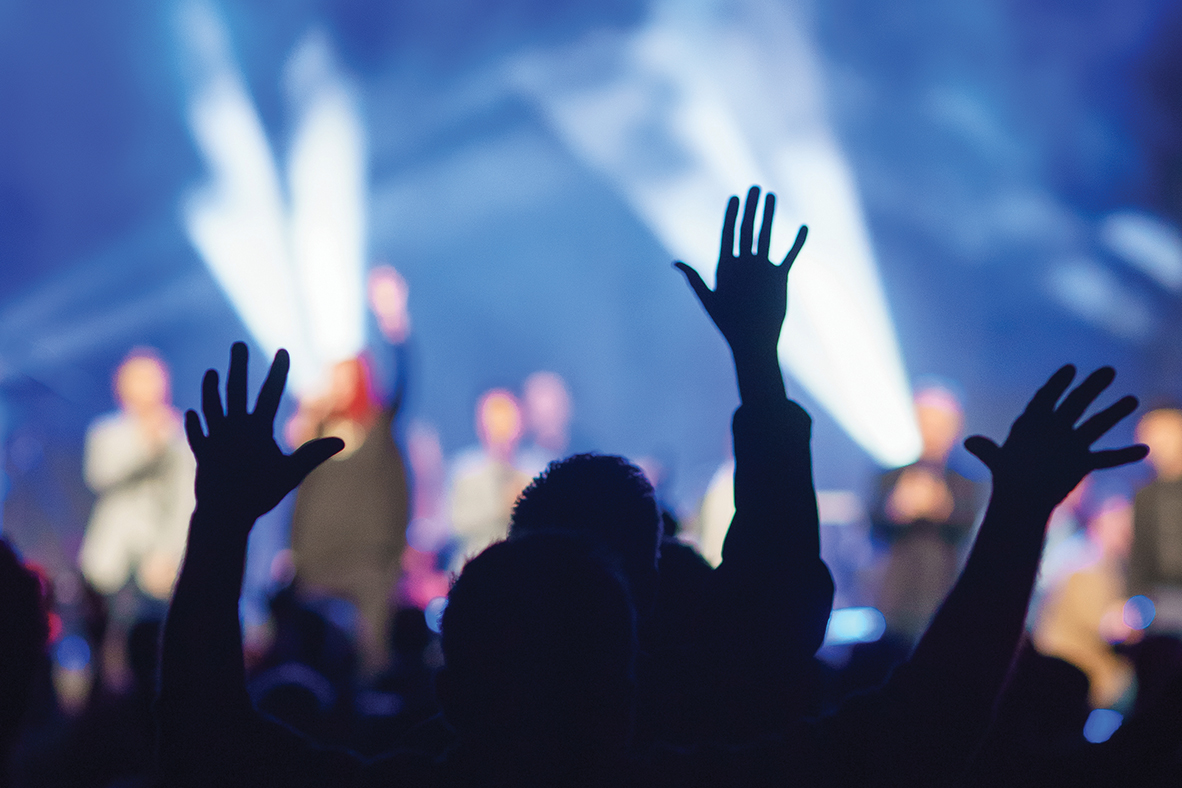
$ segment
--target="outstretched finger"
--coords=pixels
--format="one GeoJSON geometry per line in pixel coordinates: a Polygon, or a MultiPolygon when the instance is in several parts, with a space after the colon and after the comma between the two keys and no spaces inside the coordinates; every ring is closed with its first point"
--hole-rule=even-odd
{"type": "Polygon", "coordinates": [[[226,416],[241,416],[246,414],[247,398],[247,383],[248,349],[244,342],[234,342],[231,348],[230,363],[226,384],[226,416]]]}
{"type": "Polygon", "coordinates": [[[808,229],[806,225],[802,225],[799,230],[793,246],[788,253],[782,262],[781,267],[785,269],[785,273],[792,266],[799,254],[807,238],[808,233],[808,229]]]}
{"type": "Polygon", "coordinates": [[[674,262],[674,266],[684,274],[688,283],[695,293],[698,299],[709,315],[711,300],[714,294],[708,287],[695,269],[683,262],[674,262]]]}
{"type": "Polygon", "coordinates": [[[1124,448],[1090,453],[1092,469],[1105,469],[1136,462],[1145,458],[1149,453],[1149,447],[1142,444],[1138,444],[1124,448]]]}
{"type": "Polygon", "coordinates": [[[200,418],[196,412],[191,409],[185,412],[184,426],[189,445],[195,457],[200,458],[206,439],[201,427],[200,418]]]}
{"type": "Polygon", "coordinates": [[[1000,447],[992,440],[984,436],[979,435],[975,435],[968,438],[964,441],[964,445],[967,450],[983,462],[988,468],[993,469],[996,461],[1000,453],[1000,447]]]}
{"type": "Polygon", "coordinates": [[[776,199],[774,193],[768,192],[765,197],[763,213],[760,232],[758,240],[758,256],[761,260],[769,258],[772,227],[772,222],[774,215],[776,199]]]}
{"type": "Polygon", "coordinates": [[[335,437],[329,437],[309,441],[298,448],[291,456],[291,476],[289,480],[290,487],[294,489],[308,474],[327,459],[341,451],[344,447],[344,441],[335,437]]]}
{"type": "Polygon", "coordinates": [[[760,190],[759,186],[753,186],[749,189],[746,199],[740,233],[739,257],[750,255],[753,250],[754,224],[756,210],[758,206],[760,190]]]}
{"type": "Polygon", "coordinates": [[[1102,411],[1092,416],[1077,428],[1076,434],[1089,445],[1093,443],[1136,409],[1139,403],[1136,397],[1129,395],[1102,411]]]}
{"type": "Polygon", "coordinates": [[[254,415],[259,418],[265,419],[267,423],[273,424],[281,399],[290,365],[290,359],[286,350],[281,348],[277,351],[267,376],[261,388],[255,404],[254,415]]]}
{"type": "Polygon", "coordinates": [[[1087,377],[1083,382],[1066,396],[1056,412],[1057,417],[1068,424],[1075,424],[1100,393],[1111,384],[1115,377],[1115,369],[1106,366],[1096,370],[1087,377]]]}
{"type": "Polygon", "coordinates": [[[719,262],[734,258],[734,244],[735,226],[740,205],[738,196],[732,196],[729,200],[725,213],[721,241],[719,262]]]}
{"type": "Polygon", "coordinates": [[[1067,364],[1055,372],[1051,377],[1035,394],[1030,401],[1025,411],[1029,413],[1040,410],[1053,410],[1054,406],[1073,380],[1076,372],[1074,365],[1067,364]]]}
{"type": "Polygon", "coordinates": [[[219,390],[219,379],[216,370],[211,369],[206,372],[202,382],[202,409],[206,422],[207,427],[211,433],[219,426],[225,417],[222,407],[219,390]]]}

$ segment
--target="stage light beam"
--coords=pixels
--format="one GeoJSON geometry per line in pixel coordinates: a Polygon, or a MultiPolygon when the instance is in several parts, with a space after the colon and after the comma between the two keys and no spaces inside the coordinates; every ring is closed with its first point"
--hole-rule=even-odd
{"type": "Polygon", "coordinates": [[[188,117],[193,138],[210,174],[206,183],[182,200],[182,217],[191,241],[253,336],[269,355],[284,346],[292,356],[291,382],[296,392],[307,392],[322,386],[331,363],[356,355],[364,345],[364,279],[366,232],[366,139],[354,91],[335,67],[326,37],[313,30],[293,53],[286,72],[293,131],[286,164],[287,196],[270,142],[234,58],[226,25],[211,3],[195,0],[180,7],[179,24],[185,59],[192,83],[188,117]]]}
{"type": "Polygon", "coordinates": [[[607,178],[673,257],[693,264],[710,284],[720,218],[728,197],[755,182],[779,193],[773,258],[784,254],[799,222],[810,224],[809,242],[794,267],[789,288],[790,310],[780,350],[781,363],[876,461],[891,468],[916,460],[921,446],[903,361],[879,278],[853,175],[829,127],[823,107],[817,65],[799,25],[779,7],[750,0],[719,9],[704,3],[691,15],[670,3],[658,4],[649,23],[637,31],[612,36],[599,32],[558,50],[533,52],[512,62],[506,78],[537,105],[572,151],[607,178]]]}

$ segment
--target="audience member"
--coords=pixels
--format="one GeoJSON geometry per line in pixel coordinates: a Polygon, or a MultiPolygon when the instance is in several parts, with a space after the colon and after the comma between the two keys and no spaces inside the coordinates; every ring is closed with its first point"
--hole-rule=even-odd
{"type": "Polygon", "coordinates": [[[36,575],[25,568],[7,541],[0,538],[0,788],[6,788],[10,783],[9,759],[24,717],[36,673],[44,670],[45,648],[49,632],[41,585],[36,575]]]}
{"type": "Polygon", "coordinates": [[[730,199],[724,220],[715,290],[710,290],[691,266],[677,264],[731,349],[742,404],[734,416],[736,512],[723,548],[721,565],[713,570],[685,547],[669,545],[667,558],[660,557],[662,523],[651,485],[639,470],[617,457],[579,455],[551,465],[522,495],[513,513],[512,535],[557,527],[593,535],[618,557],[641,614],[643,652],[650,660],[640,666],[639,740],[690,743],[705,740],[747,740],[788,723],[800,714],[812,656],[822,641],[834,590],[829,572],[820,559],[819,528],[810,457],[811,421],[802,408],[787,398],[776,350],[787,307],[787,277],[808,232],[802,227],[791,250],[779,266],[768,259],[775,199],[768,194],[757,244],[754,224],[761,191],[751,188],[740,224],[738,198],[730,199]],[[687,706],[697,697],[701,705],[696,715],[687,706]],[[670,573],[669,588],[661,588],[665,567],[670,573]],[[677,626],[664,619],[687,621],[693,626],[677,626]],[[696,600],[692,614],[686,606],[696,600]]]}
{"type": "MultiPolygon", "coordinates": [[[[473,560],[454,586],[443,625],[444,668],[437,687],[446,716],[457,732],[457,746],[437,760],[404,752],[370,763],[313,745],[254,713],[245,690],[236,606],[250,524],[342,445],[339,439],[320,439],[284,456],[270,435],[286,373],[286,353],[278,354],[252,414],[246,411],[246,347],[233,347],[224,411],[212,369],[202,385],[207,435],[195,413],[186,414],[186,427],[198,462],[197,497],[185,562],[166,627],[160,704],[163,757],[169,776],[183,784],[379,785],[500,784],[768,785],[795,782],[824,785],[945,785],[963,775],[987,727],[1015,654],[1049,514],[1089,471],[1139,460],[1147,451],[1140,446],[1092,452],[1089,447],[1136,407],[1136,399],[1126,397],[1075,426],[1113,377],[1112,369],[1100,369],[1067,394],[1075,369],[1065,366],[1036,394],[1001,446],[978,435],[965,443],[993,472],[993,495],[964,571],[911,656],[879,691],[847,702],[834,714],[816,721],[778,718],[753,696],[756,689],[782,698],[780,678],[759,671],[815,649],[825,628],[815,622],[818,590],[832,594],[832,585],[817,582],[816,512],[809,467],[792,463],[808,453],[807,428],[793,455],[778,441],[791,429],[746,432],[746,405],[789,408],[774,353],[786,266],[748,266],[757,191],[749,196],[737,266],[720,268],[718,290],[710,291],[687,271],[700,298],[734,349],[743,405],[736,417],[736,515],[719,569],[690,568],[686,585],[732,604],[743,629],[719,629],[729,668],[755,666],[750,684],[721,680],[741,701],[713,695],[714,711],[765,735],[760,744],[728,749],[710,743],[673,751],[630,736],[636,647],[631,597],[638,601],[641,625],[660,619],[659,516],[643,476],[618,458],[583,455],[553,466],[517,507],[513,537],[473,560]],[[557,518],[601,499],[617,504],[565,521],[557,518]],[[739,311],[743,291],[758,306],[739,311]],[[728,599],[734,588],[764,593],[728,599]],[[614,564],[627,584],[612,578],[614,564]]],[[[771,219],[768,205],[759,247],[764,257],[771,219]]],[[[727,206],[731,237],[739,205],[727,206]]],[[[1141,753],[1158,745],[1142,738],[1141,753]]],[[[641,697],[646,677],[638,664],[641,697]]],[[[724,231],[724,260],[731,253],[724,231]]]]}

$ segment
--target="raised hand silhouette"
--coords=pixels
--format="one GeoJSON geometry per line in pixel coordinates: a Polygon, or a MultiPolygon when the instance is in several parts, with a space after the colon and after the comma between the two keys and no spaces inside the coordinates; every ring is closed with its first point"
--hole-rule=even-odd
{"type": "Polygon", "coordinates": [[[273,438],[274,420],[285,385],[290,362],[287,350],[279,349],[260,391],[253,412],[247,412],[247,372],[248,348],[243,342],[232,345],[226,388],[226,406],[223,411],[217,371],[210,369],[205,375],[202,386],[202,407],[208,435],[202,430],[200,417],[192,409],[186,413],[185,426],[189,442],[197,461],[196,495],[199,509],[209,509],[235,517],[212,521],[229,526],[247,520],[247,531],[254,520],[274,507],[317,466],[342,449],[345,443],[338,438],[325,438],[309,441],[289,455],[283,453],[273,438]]]}
{"type": "Polygon", "coordinates": [[[1116,376],[1112,368],[1102,367],[1064,396],[1075,375],[1075,368],[1069,365],[1058,370],[1034,395],[1002,445],[982,436],[971,436],[964,445],[990,468],[994,480],[991,499],[960,578],[936,614],[910,658],[895,671],[885,688],[895,721],[881,728],[881,738],[865,745],[895,758],[901,776],[892,784],[943,785],[963,770],[993,718],[996,701],[1008,677],[1023,630],[1027,606],[1038,568],[1047,522],[1053,510],[1089,472],[1137,461],[1147,455],[1146,447],[1138,445],[1096,452],[1089,447],[1137,407],[1136,397],[1127,396],[1075,426],[1087,409],[1116,376]]]}
{"type": "Polygon", "coordinates": [[[771,192],[766,195],[758,246],[753,247],[755,213],[759,203],[760,187],[752,186],[747,195],[741,227],[738,254],[734,253],[735,225],[739,208],[739,199],[733,195],[729,200],[724,221],[715,290],[710,290],[695,269],[680,260],[674,264],[686,277],[699,300],[737,356],[769,350],[775,352],[787,307],[786,277],[807,238],[807,227],[801,226],[792,248],[778,266],[770,261],[771,226],[775,208],[775,196],[771,192]]]}
{"type": "Polygon", "coordinates": [[[761,189],[754,185],[748,192],[736,251],[735,236],[740,200],[731,196],[723,223],[715,289],[708,288],[696,271],[684,262],[674,262],[731,349],[741,403],[733,418],[735,512],[722,544],[722,562],[710,578],[712,608],[719,617],[696,651],[710,659],[719,678],[710,716],[715,736],[734,741],[756,738],[809,711],[815,685],[813,655],[822,642],[832,606],[834,588],[830,572],[820,557],[819,519],[812,476],[810,416],[788,397],[777,351],[787,309],[787,277],[807,237],[807,227],[801,226],[790,251],[778,266],[769,257],[776,197],[766,194],[759,236],[755,239],[755,222],[761,189]]]}
{"type": "Polygon", "coordinates": [[[967,438],[964,445],[990,469],[996,489],[1001,487],[1006,494],[1048,513],[1091,471],[1119,466],[1143,459],[1148,453],[1148,447],[1140,444],[1102,451],[1091,451],[1091,445],[1137,408],[1138,400],[1130,394],[1076,426],[1085,411],[1116,377],[1112,367],[1100,367],[1063,398],[1076,373],[1075,366],[1067,365],[1057,371],[1035,395],[1013,425],[1005,442],[1000,447],[991,439],[978,435],[967,438]]]}

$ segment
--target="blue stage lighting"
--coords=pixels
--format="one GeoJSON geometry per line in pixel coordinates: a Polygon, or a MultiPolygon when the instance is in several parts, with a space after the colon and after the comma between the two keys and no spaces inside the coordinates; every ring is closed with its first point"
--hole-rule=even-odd
{"type": "Polygon", "coordinates": [[[1094,709],[1085,723],[1083,734],[1085,739],[1092,743],[1101,743],[1107,741],[1123,723],[1123,714],[1111,709],[1094,709]]]}
{"type": "Polygon", "coordinates": [[[1154,620],[1156,612],[1154,603],[1147,597],[1142,595],[1136,595],[1129,599],[1123,607],[1122,617],[1125,624],[1135,630],[1143,630],[1148,628],[1154,620]]]}
{"type": "Polygon", "coordinates": [[[872,607],[854,607],[834,610],[831,614],[824,639],[824,645],[833,646],[875,642],[881,638],[886,628],[886,623],[882,613],[872,607]]]}
{"type": "Polygon", "coordinates": [[[66,670],[75,671],[84,669],[90,664],[91,656],[91,649],[84,637],[74,634],[64,636],[54,649],[54,658],[58,666],[66,670]]]}

